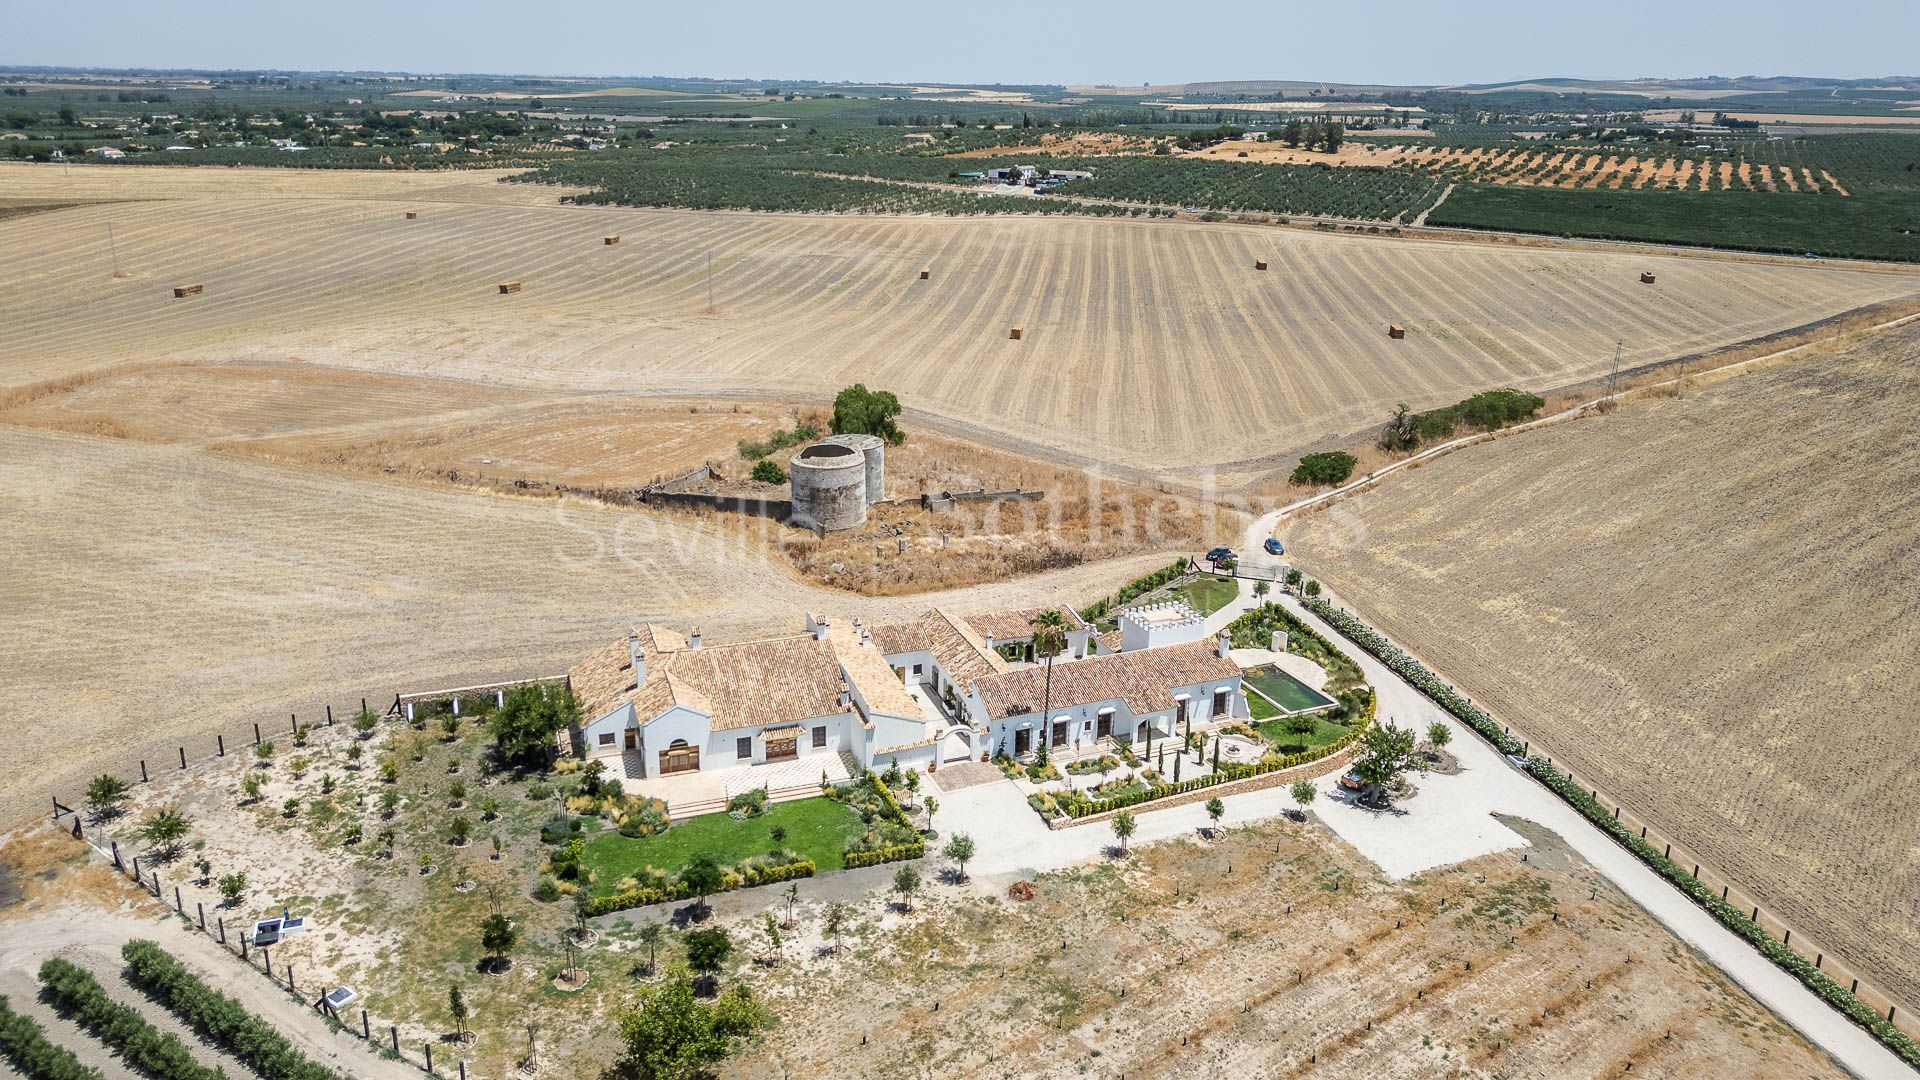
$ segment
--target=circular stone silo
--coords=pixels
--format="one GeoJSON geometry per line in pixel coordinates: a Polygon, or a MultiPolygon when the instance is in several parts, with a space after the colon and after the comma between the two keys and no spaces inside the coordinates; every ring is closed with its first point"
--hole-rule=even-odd
{"type": "Polygon", "coordinates": [[[867,468],[864,454],[860,450],[839,443],[819,442],[803,448],[790,459],[789,470],[793,511],[790,522],[801,527],[840,530],[853,528],[865,523],[867,512],[867,468]]]}
{"type": "Polygon", "coordinates": [[[884,460],[885,442],[878,437],[868,434],[835,434],[821,440],[826,443],[847,446],[860,452],[864,456],[866,496],[869,506],[879,503],[884,499],[884,460]]]}

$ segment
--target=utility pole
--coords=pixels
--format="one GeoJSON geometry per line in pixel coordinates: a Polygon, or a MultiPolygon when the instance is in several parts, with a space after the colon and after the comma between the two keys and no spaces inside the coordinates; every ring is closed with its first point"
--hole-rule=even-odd
{"type": "Polygon", "coordinates": [[[1607,395],[1609,409],[1614,405],[1622,353],[1623,341],[1617,341],[1615,354],[1612,369],[1609,376],[1607,395]]]}

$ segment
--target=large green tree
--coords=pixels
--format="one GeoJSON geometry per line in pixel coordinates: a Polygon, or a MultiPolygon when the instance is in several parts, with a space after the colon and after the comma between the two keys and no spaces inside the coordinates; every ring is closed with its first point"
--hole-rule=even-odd
{"type": "Polygon", "coordinates": [[[683,885],[698,896],[698,908],[704,912],[707,908],[707,897],[721,889],[724,881],[723,872],[715,860],[709,854],[701,853],[694,856],[678,875],[683,885]]]}
{"type": "Polygon", "coordinates": [[[896,422],[902,408],[895,394],[888,391],[871,391],[861,383],[842,389],[835,399],[831,430],[837,434],[867,434],[877,436],[894,445],[903,442],[905,437],[896,422]]]}
{"type": "Polygon", "coordinates": [[[696,1080],[707,1075],[728,1056],[735,1044],[769,1021],[767,1015],[743,986],[734,986],[709,1003],[698,1000],[687,968],[676,965],[661,983],[641,989],[633,1006],[621,1019],[622,1054],[601,1076],[602,1080],[696,1080]]]}
{"type": "Polygon", "coordinates": [[[1353,772],[1363,785],[1361,800],[1363,804],[1376,807],[1386,805],[1386,790],[1413,765],[1415,735],[1412,730],[1400,728],[1389,721],[1369,729],[1363,737],[1362,748],[1352,767],[1353,772]]]}
{"type": "Polygon", "coordinates": [[[556,734],[580,720],[579,705],[571,690],[542,685],[528,685],[515,688],[506,694],[504,703],[489,720],[488,729],[503,763],[534,768],[545,767],[553,758],[556,734]]]}

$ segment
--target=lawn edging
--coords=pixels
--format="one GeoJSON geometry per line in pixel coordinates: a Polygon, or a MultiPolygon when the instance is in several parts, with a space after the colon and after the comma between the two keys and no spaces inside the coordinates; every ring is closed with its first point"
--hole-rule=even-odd
{"type": "MultiPolygon", "coordinates": [[[[1808,990],[1867,1031],[1903,1061],[1920,1067],[1920,1042],[1907,1035],[1788,946],[1777,940],[1744,912],[1722,899],[1685,869],[1617,821],[1589,791],[1577,785],[1542,756],[1525,758],[1524,771],[1549,789],[1774,964],[1800,981],[1808,990]]],[[[1320,599],[1312,598],[1301,601],[1308,610],[1375,657],[1506,755],[1520,755],[1525,745],[1415,659],[1364,622],[1320,599]]]]}

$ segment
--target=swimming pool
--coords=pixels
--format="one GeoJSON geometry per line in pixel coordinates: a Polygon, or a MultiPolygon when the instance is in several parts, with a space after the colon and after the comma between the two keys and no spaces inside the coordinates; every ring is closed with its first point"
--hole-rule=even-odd
{"type": "Polygon", "coordinates": [[[1338,705],[1335,699],[1307,685],[1276,666],[1268,665],[1243,672],[1243,684],[1252,692],[1258,694],[1286,714],[1318,711],[1338,705]]]}

